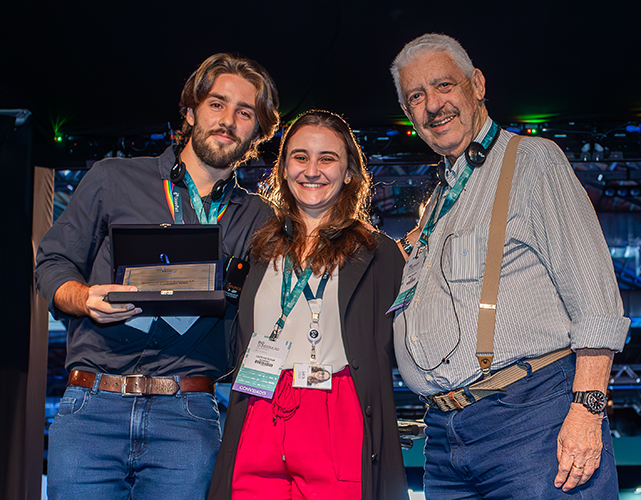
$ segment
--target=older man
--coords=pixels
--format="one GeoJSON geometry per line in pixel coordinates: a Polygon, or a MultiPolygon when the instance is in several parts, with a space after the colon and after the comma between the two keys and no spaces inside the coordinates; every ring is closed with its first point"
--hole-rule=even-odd
{"type": "Polygon", "coordinates": [[[504,241],[496,306],[479,304],[485,271],[490,222],[499,174],[511,133],[501,129],[489,118],[485,103],[485,77],[457,41],[444,35],[427,34],[407,44],[391,67],[401,106],[422,139],[444,158],[439,168],[441,184],[426,210],[418,227],[401,240],[408,254],[402,291],[396,302],[395,345],[400,371],[407,385],[427,402],[424,486],[427,498],[448,499],[475,498],[562,498],[581,489],[581,498],[617,498],[617,478],[608,423],[604,413],[606,388],[614,353],[623,347],[630,321],[622,316],[622,306],[608,251],[592,206],[561,150],[552,142],[537,138],[523,138],[517,150],[504,241]],[[476,345],[479,308],[495,308],[493,351],[480,352],[476,345]],[[491,370],[481,368],[490,355],[491,370]]]}
{"type": "Polygon", "coordinates": [[[66,366],[70,373],[69,383],[51,429],[49,443],[49,499],[113,499],[118,498],[190,500],[205,498],[220,443],[219,415],[213,392],[215,380],[229,372],[229,326],[236,310],[229,306],[224,318],[201,317],[157,318],[133,317],[142,311],[133,304],[112,304],[103,300],[109,291],[127,291],[130,287],[111,284],[109,227],[115,224],[220,224],[223,256],[244,256],[254,233],[270,211],[264,202],[236,185],[234,170],[239,163],[256,154],[258,145],[272,136],[278,124],[278,97],[272,80],[265,70],[252,60],[227,54],[217,54],[205,60],[186,82],[180,101],[184,117],[179,146],[168,148],[159,158],[110,159],[96,163],[82,181],[67,208],[42,241],[37,258],[37,282],[53,313],[70,317],[66,366]]]}

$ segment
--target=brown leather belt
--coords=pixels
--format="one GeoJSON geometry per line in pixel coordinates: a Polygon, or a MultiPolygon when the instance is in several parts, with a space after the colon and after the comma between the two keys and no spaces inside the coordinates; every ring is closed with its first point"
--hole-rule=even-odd
{"type": "MultiPolygon", "coordinates": [[[[528,371],[515,363],[467,387],[454,390],[447,393],[442,393],[423,397],[427,404],[443,412],[447,412],[455,410],[460,410],[487,396],[500,392],[504,392],[504,388],[526,376],[528,371]],[[468,397],[468,392],[472,397],[468,397]]],[[[523,360],[523,364],[529,364],[532,373],[568,355],[573,351],[569,347],[541,356],[523,360]]]]}
{"type": "MultiPolygon", "coordinates": [[[[155,377],[137,374],[118,376],[102,374],[99,385],[99,390],[104,391],[118,393],[125,396],[173,395],[180,391],[185,393],[190,392],[202,392],[215,393],[215,383],[211,378],[204,376],[193,376],[179,377],[179,383],[173,377],[155,377]]],[[[68,386],[72,385],[87,388],[93,388],[96,377],[96,373],[74,370],[69,374],[68,386]]]]}

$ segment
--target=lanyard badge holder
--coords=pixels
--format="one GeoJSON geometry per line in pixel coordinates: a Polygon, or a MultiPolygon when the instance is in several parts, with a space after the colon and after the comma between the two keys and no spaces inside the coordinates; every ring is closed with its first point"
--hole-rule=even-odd
{"type": "MultiPolygon", "coordinates": [[[[311,299],[315,301],[308,284],[312,271],[310,265],[300,275],[296,285],[291,290],[292,265],[289,258],[284,258],[283,280],[281,296],[281,315],[277,320],[270,335],[263,335],[253,334],[232,389],[241,392],[269,399],[272,398],[292,342],[278,338],[287,318],[293,309],[304,290],[307,299],[311,294],[311,299]]],[[[312,344],[311,358],[315,359],[315,348],[321,337],[318,321],[322,304],[322,295],[327,279],[323,279],[319,285],[320,297],[314,308],[318,307],[316,317],[312,311],[312,321],[308,334],[308,338],[312,344]]],[[[320,374],[317,378],[323,378],[324,374],[320,374]]],[[[329,380],[331,385],[331,370],[329,380]]]]}
{"type": "MultiPolygon", "coordinates": [[[[313,295],[307,283],[304,289],[305,296],[307,300],[311,315],[310,329],[307,334],[307,338],[311,345],[309,364],[299,363],[294,363],[293,384],[294,387],[314,389],[318,389],[331,390],[332,382],[332,375],[333,367],[330,365],[321,365],[317,363],[316,348],[322,337],[319,322],[320,315],[322,308],[322,301],[326,285],[329,278],[329,273],[327,270],[323,275],[317,289],[316,296],[313,295]]],[[[298,276],[301,270],[297,270],[298,276]]]]}

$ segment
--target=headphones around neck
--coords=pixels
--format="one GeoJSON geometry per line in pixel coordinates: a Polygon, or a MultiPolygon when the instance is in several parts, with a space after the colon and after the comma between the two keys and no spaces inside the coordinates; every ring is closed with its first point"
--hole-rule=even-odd
{"type": "MultiPolygon", "coordinates": [[[[177,144],[174,149],[175,158],[176,160],[174,165],[170,171],[170,180],[173,184],[177,184],[183,180],[187,170],[185,165],[181,158],[181,153],[184,148],[183,144],[177,144]]],[[[211,192],[211,197],[212,201],[216,201],[222,197],[227,186],[231,183],[234,178],[233,172],[227,179],[221,179],[216,182],[211,192]]]]}
{"type": "Polygon", "coordinates": [[[231,183],[234,178],[234,174],[233,172],[228,178],[224,179],[219,179],[215,184],[211,192],[211,197],[212,201],[216,201],[221,198],[224,194],[226,187],[231,183]]]}
{"type": "Polygon", "coordinates": [[[293,241],[294,235],[293,225],[290,217],[286,216],[284,221],[283,228],[288,240],[290,243],[293,241]]]}
{"type": "MultiPolygon", "coordinates": [[[[471,142],[465,151],[465,157],[467,162],[471,167],[476,168],[481,167],[485,162],[490,152],[497,140],[500,134],[500,128],[496,132],[489,145],[485,147],[481,144],[477,142],[471,142]]],[[[437,166],[436,175],[438,181],[442,184],[447,184],[445,175],[446,165],[445,161],[441,160],[437,166]]]]}
{"type": "Polygon", "coordinates": [[[182,160],[180,155],[185,146],[181,144],[177,144],[174,148],[175,159],[176,159],[174,166],[170,169],[170,179],[173,184],[176,184],[183,180],[186,170],[186,166],[182,160]]]}
{"type": "MultiPolygon", "coordinates": [[[[294,231],[293,224],[291,218],[287,215],[284,219],[283,226],[283,230],[287,237],[288,242],[292,243],[294,239],[294,231]]],[[[324,237],[330,241],[332,241],[338,238],[343,234],[343,230],[329,227],[323,230],[320,235],[324,237]]]]}
{"type": "Polygon", "coordinates": [[[477,168],[483,165],[489,153],[496,142],[500,134],[500,129],[498,129],[495,134],[487,148],[483,147],[480,143],[476,142],[472,142],[468,147],[465,152],[465,157],[467,162],[473,167],[477,168]]]}

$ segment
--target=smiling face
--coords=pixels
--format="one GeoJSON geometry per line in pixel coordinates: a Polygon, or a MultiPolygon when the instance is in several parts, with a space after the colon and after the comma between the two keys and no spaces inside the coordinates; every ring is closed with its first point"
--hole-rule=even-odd
{"type": "Polygon", "coordinates": [[[284,164],[284,173],[289,190],[293,196],[310,232],[317,226],[323,217],[336,202],[345,183],[350,181],[352,177],[348,173],[348,164],[347,151],[344,143],[340,136],[329,128],[315,125],[304,125],[288,138],[286,156],[284,164]]]}
{"type": "Polygon", "coordinates": [[[452,164],[462,154],[480,131],[487,117],[487,111],[482,103],[485,93],[485,79],[480,70],[476,68],[469,79],[455,63],[447,51],[427,51],[419,54],[399,72],[399,78],[403,101],[403,109],[419,135],[435,152],[447,156],[452,164]]]}
{"type": "Polygon", "coordinates": [[[202,163],[214,168],[226,168],[240,161],[248,150],[257,132],[257,121],[255,105],[257,90],[251,82],[235,74],[220,74],[216,79],[207,97],[195,110],[189,109],[186,116],[187,122],[194,127],[189,143],[202,163]]]}

